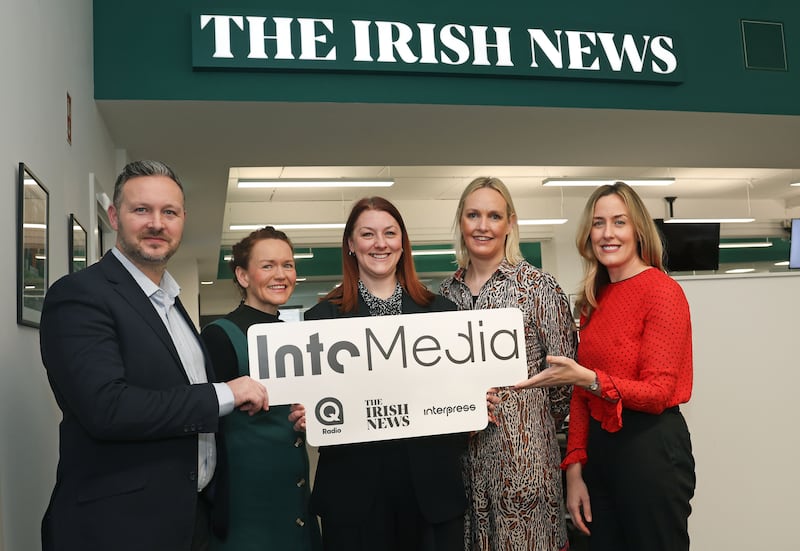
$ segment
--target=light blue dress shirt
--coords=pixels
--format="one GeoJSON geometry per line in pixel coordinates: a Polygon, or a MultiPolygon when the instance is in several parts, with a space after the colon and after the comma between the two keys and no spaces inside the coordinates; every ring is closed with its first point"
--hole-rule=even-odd
{"type": "MultiPolygon", "coordinates": [[[[191,384],[207,383],[204,354],[195,333],[187,321],[174,306],[175,301],[179,294],[180,287],[171,275],[165,271],[158,286],[132,263],[118,248],[114,247],[111,251],[133,277],[153,305],[166,327],[178,352],[183,368],[191,384]]],[[[198,491],[202,491],[210,481],[213,476],[216,465],[216,446],[214,433],[199,433],[198,438],[198,491]]],[[[220,417],[232,412],[234,405],[233,393],[226,383],[214,383],[214,387],[218,400],[220,417]]]]}

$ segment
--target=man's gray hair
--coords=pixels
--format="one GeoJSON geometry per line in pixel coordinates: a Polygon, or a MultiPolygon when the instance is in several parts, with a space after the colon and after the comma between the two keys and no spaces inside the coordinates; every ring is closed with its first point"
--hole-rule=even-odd
{"type": "Polygon", "coordinates": [[[173,180],[180,188],[182,195],[185,195],[182,183],[174,172],[169,166],[162,162],[153,160],[139,160],[128,163],[119,175],[115,183],[113,199],[114,206],[118,209],[120,208],[122,189],[125,183],[129,180],[137,177],[148,176],[164,176],[173,180]]]}

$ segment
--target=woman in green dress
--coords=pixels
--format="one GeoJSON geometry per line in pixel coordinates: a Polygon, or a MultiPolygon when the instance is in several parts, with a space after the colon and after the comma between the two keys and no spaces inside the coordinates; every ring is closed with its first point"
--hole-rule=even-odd
{"type": "MultiPolygon", "coordinates": [[[[258,551],[317,551],[321,548],[318,524],[314,515],[309,512],[309,465],[304,433],[294,431],[293,423],[288,420],[289,406],[271,406],[269,411],[252,416],[236,411],[222,420],[221,433],[226,452],[220,454],[212,515],[214,537],[211,548],[215,550],[258,551]]],[[[295,288],[296,276],[292,245],[286,234],[268,226],[253,232],[233,247],[233,257],[230,263],[236,285],[243,298],[238,308],[202,329],[202,337],[208,349],[218,380],[225,381],[249,373],[246,340],[247,329],[254,324],[279,322],[278,307],[287,302],[295,288]]]]}

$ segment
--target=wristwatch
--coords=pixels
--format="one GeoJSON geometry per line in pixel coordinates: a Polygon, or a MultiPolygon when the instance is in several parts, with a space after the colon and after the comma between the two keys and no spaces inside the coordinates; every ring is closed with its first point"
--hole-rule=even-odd
{"type": "Polygon", "coordinates": [[[589,385],[584,387],[587,391],[592,392],[596,392],[599,388],[600,384],[599,379],[596,374],[595,377],[594,382],[589,385]]]}

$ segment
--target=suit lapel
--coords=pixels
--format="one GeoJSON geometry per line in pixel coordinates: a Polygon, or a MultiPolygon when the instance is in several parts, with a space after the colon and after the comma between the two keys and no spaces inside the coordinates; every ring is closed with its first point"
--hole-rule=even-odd
{"type": "MultiPolygon", "coordinates": [[[[177,351],[164,323],[151,302],[133,277],[110,251],[100,261],[104,273],[116,292],[137,312],[145,323],[152,329],[167,348],[179,367],[184,371],[177,351]]],[[[185,315],[185,311],[181,307],[180,311],[185,315]]]]}

